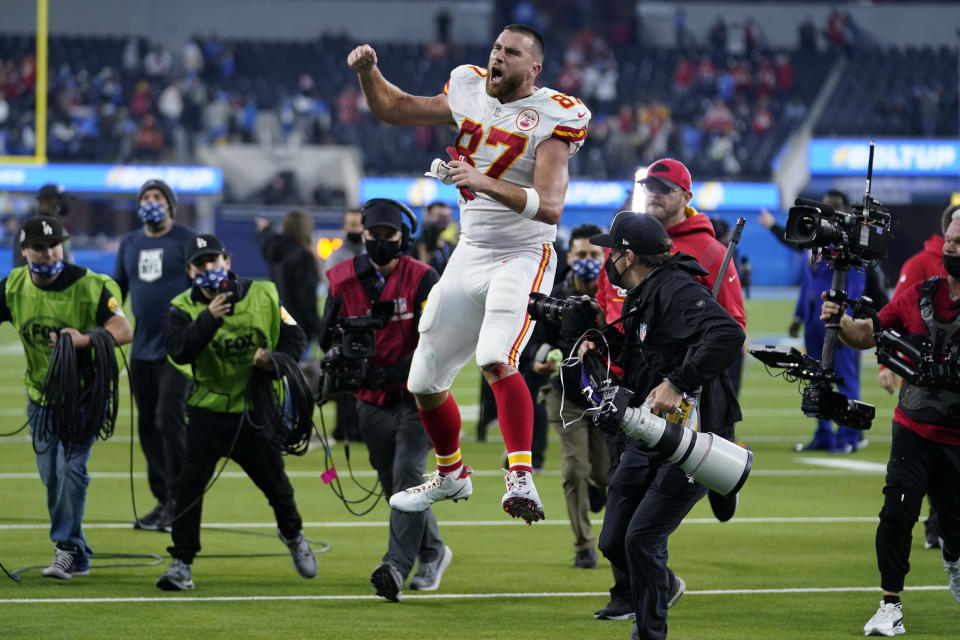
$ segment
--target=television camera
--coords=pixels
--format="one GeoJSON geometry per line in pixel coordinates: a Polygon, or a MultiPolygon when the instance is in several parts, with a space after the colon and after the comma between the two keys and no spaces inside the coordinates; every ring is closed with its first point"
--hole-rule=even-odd
{"type": "MultiPolygon", "coordinates": [[[[850,212],[839,211],[826,203],[798,198],[789,212],[784,239],[795,246],[812,249],[817,257],[827,260],[834,273],[828,298],[839,303],[854,302],[854,317],[861,317],[870,299],[865,297],[850,301],[845,291],[847,271],[851,268],[863,268],[871,261],[885,258],[892,222],[891,213],[871,195],[872,173],[875,143],[871,140],[864,202],[851,205],[850,212]]],[[[806,380],[810,382],[802,392],[801,409],[805,415],[835,422],[859,429],[869,429],[876,411],[873,406],[847,397],[831,387],[843,381],[834,368],[841,312],[827,319],[822,361],[818,361],[794,349],[781,349],[770,346],[748,350],[751,354],[770,368],[784,369],[783,375],[789,380],[806,380]]]]}
{"type": "Polygon", "coordinates": [[[320,346],[326,352],[320,361],[319,403],[322,404],[331,397],[355,392],[361,385],[369,369],[368,360],[376,354],[376,330],[385,328],[394,312],[394,301],[375,301],[368,313],[362,316],[340,316],[343,300],[338,296],[331,300],[320,323],[322,328],[320,346]]]}

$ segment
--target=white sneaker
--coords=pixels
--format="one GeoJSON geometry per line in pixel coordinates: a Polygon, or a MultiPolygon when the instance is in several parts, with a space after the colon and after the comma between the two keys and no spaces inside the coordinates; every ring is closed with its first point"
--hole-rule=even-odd
{"type": "Polygon", "coordinates": [[[892,636],[904,633],[905,629],[903,623],[902,607],[900,603],[893,604],[889,603],[885,603],[881,601],[880,607],[877,611],[864,627],[864,636],[892,636]]]}
{"type": "Polygon", "coordinates": [[[960,560],[953,562],[949,562],[944,559],[943,563],[945,571],[948,573],[948,584],[952,595],[957,602],[960,603],[960,560]]]}
{"type": "Polygon", "coordinates": [[[420,485],[406,489],[391,496],[389,503],[392,508],[404,512],[420,512],[426,510],[431,504],[442,500],[451,499],[455,502],[468,499],[472,493],[472,482],[469,475],[469,469],[465,466],[457,478],[452,475],[441,476],[437,470],[429,475],[426,482],[420,485]]]}
{"type": "Polygon", "coordinates": [[[522,518],[528,525],[535,521],[544,519],[544,509],[533,481],[532,474],[524,471],[509,471],[505,477],[506,491],[502,499],[502,505],[505,512],[513,517],[522,518]]]}

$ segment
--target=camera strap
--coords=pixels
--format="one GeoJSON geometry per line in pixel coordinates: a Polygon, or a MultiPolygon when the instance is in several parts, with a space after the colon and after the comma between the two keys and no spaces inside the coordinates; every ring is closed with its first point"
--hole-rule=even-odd
{"type": "Polygon", "coordinates": [[[379,273],[373,266],[368,256],[364,254],[357,257],[355,265],[356,276],[368,298],[371,303],[378,301],[382,292],[385,287],[385,281],[379,273]]]}

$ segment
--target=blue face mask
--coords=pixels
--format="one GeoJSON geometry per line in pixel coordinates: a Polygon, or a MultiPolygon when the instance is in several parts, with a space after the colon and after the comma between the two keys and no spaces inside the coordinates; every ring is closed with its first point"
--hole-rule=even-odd
{"type": "Polygon", "coordinates": [[[166,217],[166,213],[162,204],[158,202],[145,202],[140,205],[138,212],[138,216],[142,222],[153,225],[162,223],[166,217]]]}
{"type": "Polygon", "coordinates": [[[592,282],[597,279],[602,268],[602,263],[600,260],[588,258],[573,260],[572,269],[575,276],[585,283],[592,282]]]}
{"type": "Polygon", "coordinates": [[[30,272],[43,279],[52,277],[60,273],[64,268],[64,263],[61,259],[51,264],[35,263],[30,263],[29,268],[30,272]]]}
{"type": "Polygon", "coordinates": [[[220,267],[202,272],[195,276],[194,280],[194,284],[199,287],[214,291],[219,291],[220,283],[228,279],[228,273],[225,268],[220,267]]]}

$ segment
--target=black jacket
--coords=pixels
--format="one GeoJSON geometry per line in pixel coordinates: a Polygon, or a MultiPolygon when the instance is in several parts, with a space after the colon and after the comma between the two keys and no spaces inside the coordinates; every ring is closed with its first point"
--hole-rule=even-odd
{"type": "MultiPolygon", "coordinates": [[[[195,361],[223,324],[223,320],[216,318],[205,308],[194,321],[185,311],[171,305],[169,309],[169,318],[165,345],[170,358],[177,364],[188,364],[195,361]]],[[[298,324],[288,324],[281,321],[278,341],[275,351],[289,356],[298,361],[307,346],[307,338],[298,324]]],[[[192,423],[198,420],[210,425],[227,428],[236,428],[238,416],[187,406],[187,414],[192,423]]],[[[234,273],[230,272],[229,277],[237,283],[235,301],[244,299],[252,281],[248,279],[238,279],[234,273]]],[[[198,286],[193,286],[191,292],[191,300],[209,303],[208,299],[200,292],[198,286]]]]}
{"type": "Polygon", "coordinates": [[[267,226],[258,236],[258,242],[262,255],[269,266],[270,276],[277,287],[280,298],[288,311],[300,325],[309,340],[315,340],[319,337],[320,321],[317,306],[317,289],[319,281],[319,272],[317,263],[312,253],[285,234],[277,234],[267,226]]]}
{"type": "Polygon", "coordinates": [[[643,282],[629,291],[624,304],[625,315],[624,332],[622,336],[613,329],[606,330],[614,362],[624,368],[624,384],[636,393],[635,404],[640,405],[649,393],[666,378],[681,392],[692,393],[702,386],[699,410],[702,430],[723,432],[742,418],[736,396],[726,370],[739,354],[746,335],[730,314],[713,298],[705,287],[693,279],[692,275],[705,275],[706,271],[693,257],[683,253],[676,253],[668,262],[653,270],[643,282]]]}

